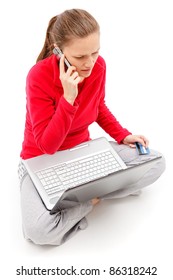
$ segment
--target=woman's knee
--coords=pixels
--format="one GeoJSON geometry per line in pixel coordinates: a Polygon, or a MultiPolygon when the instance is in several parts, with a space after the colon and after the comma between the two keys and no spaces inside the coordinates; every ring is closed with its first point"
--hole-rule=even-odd
{"type": "Polygon", "coordinates": [[[166,161],[164,156],[160,154],[160,156],[161,156],[159,161],[156,163],[157,167],[157,171],[159,174],[160,175],[165,171],[166,167],[166,161]]]}
{"type": "Polygon", "coordinates": [[[61,241],[60,242],[61,238],[59,238],[58,229],[58,222],[57,224],[56,220],[48,221],[47,217],[43,217],[39,220],[38,218],[37,222],[33,223],[25,223],[23,226],[24,234],[25,238],[29,240],[38,245],[60,245],[61,241]]]}
{"type": "Polygon", "coordinates": [[[156,161],[155,165],[153,165],[153,167],[146,173],[144,175],[141,179],[139,183],[143,186],[146,186],[151,184],[155,182],[162,174],[165,171],[166,165],[164,156],[163,156],[160,154],[159,154],[160,158],[156,161]]]}

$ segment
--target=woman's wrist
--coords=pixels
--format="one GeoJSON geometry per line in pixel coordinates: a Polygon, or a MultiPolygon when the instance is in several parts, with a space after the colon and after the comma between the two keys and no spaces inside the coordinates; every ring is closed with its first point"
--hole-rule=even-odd
{"type": "Polygon", "coordinates": [[[64,94],[64,96],[65,100],[73,106],[75,101],[73,98],[66,97],[64,94]]]}

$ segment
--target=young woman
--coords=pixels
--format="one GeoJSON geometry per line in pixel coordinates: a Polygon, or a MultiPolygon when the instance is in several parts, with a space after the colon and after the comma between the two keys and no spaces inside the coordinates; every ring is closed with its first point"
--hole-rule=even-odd
{"type": "MultiPolygon", "coordinates": [[[[127,165],[136,165],[143,161],[156,157],[157,152],[151,151],[149,155],[139,156],[133,148],[135,142],[140,142],[143,146],[147,147],[149,143],[146,137],[142,135],[133,135],[119,123],[106,106],[105,101],[105,90],[106,68],[104,59],[99,55],[100,43],[100,32],[98,22],[87,12],[80,9],[73,9],[65,11],[61,14],[52,18],[49,23],[47,30],[45,42],[36,64],[32,67],[28,74],[26,83],[27,105],[26,121],[23,144],[21,154],[21,158],[26,159],[43,154],[52,154],[59,150],[67,149],[90,139],[88,127],[91,123],[96,122],[116,141],[111,144],[123,159],[127,165]],[[60,60],[53,52],[53,48],[59,48],[63,53],[60,60]],[[65,65],[65,58],[69,61],[71,66],[67,68],[65,65]]],[[[86,228],[87,222],[85,217],[100,200],[96,198],[90,201],[76,205],[70,208],[63,209],[52,216],[45,207],[36,190],[26,170],[20,168],[21,200],[24,237],[37,244],[43,244],[60,245],[80,229],[86,228]]],[[[137,192],[146,186],[154,182],[162,173],[165,167],[164,158],[162,157],[155,167],[145,174],[136,184],[132,185],[125,189],[121,189],[104,198],[112,198],[123,197],[137,192]]]]}

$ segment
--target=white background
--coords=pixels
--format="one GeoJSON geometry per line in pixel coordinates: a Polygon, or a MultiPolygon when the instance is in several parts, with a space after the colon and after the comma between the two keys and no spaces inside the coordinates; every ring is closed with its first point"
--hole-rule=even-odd
{"type": "MultiPolygon", "coordinates": [[[[7,0],[0,6],[0,34],[1,38],[0,53],[1,98],[0,107],[1,135],[0,139],[1,157],[1,210],[0,214],[1,226],[1,279],[28,279],[27,276],[16,276],[16,269],[21,267],[30,268],[39,266],[43,268],[68,268],[72,265],[79,269],[84,268],[97,268],[108,271],[98,276],[83,277],[67,276],[43,276],[39,279],[157,279],[171,279],[172,256],[173,244],[172,240],[173,186],[171,174],[172,136],[172,123],[173,117],[171,96],[173,92],[173,15],[172,1],[149,0],[143,1],[138,0],[106,1],[48,0],[12,1],[7,0]],[[167,170],[159,180],[151,186],[145,189],[140,197],[130,197],[113,201],[109,201],[99,204],[88,217],[89,226],[60,247],[42,246],[36,246],[24,240],[21,226],[20,197],[17,174],[17,166],[22,143],[25,117],[25,79],[28,71],[35,61],[42,47],[48,22],[51,17],[69,8],[84,8],[94,15],[101,27],[101,47],[100,54],[105,58],[107,65],[107,73],[106,96],[107,104],[122,125],[126,127],[135,134],[139,133],[147,136],[150,140],[150,147],[157,149],[165,155],[167,163],[167,170]],[[158,270],[158,276],[110,276],[108,272],[110,266],[152,266],[156,266],[158,270]]],[[[106,135],[95,123],[91,128],[91,137],[96,137],[106,135]]],[[[30,276],[30,279],[38,279],[39,276],[30,276]]]]}

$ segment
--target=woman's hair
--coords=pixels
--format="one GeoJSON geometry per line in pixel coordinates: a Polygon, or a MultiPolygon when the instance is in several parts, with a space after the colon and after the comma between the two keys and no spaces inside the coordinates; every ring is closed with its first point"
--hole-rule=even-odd
{"type": "Polygon", "coordinates": [[[37,59],[37,62],[51,55],[55,44],[61,49],[65,46],[69,44],[72,39],[77,38],[82,38],[86,37],[91,34],[97,32],[99,32],[100,28],[99,25],[93,16],[86,11],[81,9],[71,9],[65,11],[57,16],[54,16],[49,22],[48,27],[46,32],[46,36],[43,48],[39,55],[37,59]]]}

